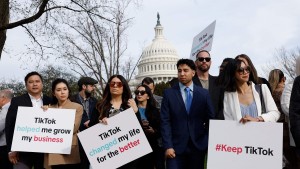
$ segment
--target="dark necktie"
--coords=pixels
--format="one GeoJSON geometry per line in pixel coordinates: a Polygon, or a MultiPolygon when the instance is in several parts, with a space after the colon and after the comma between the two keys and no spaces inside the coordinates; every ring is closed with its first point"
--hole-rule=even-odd
{"type": "Polygon", "coordinates": [[[185,90],[186,95],[186,99],[185,104],[187,112],[189,113],[191,105],[192,99],[192,97],[190,91],[191,91],[189,87],[186,87],[185,90]]]}

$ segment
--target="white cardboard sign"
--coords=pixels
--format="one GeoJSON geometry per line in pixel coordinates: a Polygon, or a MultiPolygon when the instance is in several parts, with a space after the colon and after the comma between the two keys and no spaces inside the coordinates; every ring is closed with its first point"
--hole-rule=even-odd
{"type": "Polygon", "coordinates": [[[212,47],[213,40],[215,27],[216,23],[216,21],[215,21],[208,26],[202,31],[193,38],[193,42],[190,57],[190,59],[195,61],[196,57],[196,55],[199,51],[204,50],[210,51],[212,47]]]}
{"type": "Polygon", "coordinates": [[[207,169],[218,169],[222,168],[231,169],[264,169],[268,168],[273,169],[282,169],[282,155],[283,133],[282,123],[262,122],[249,122],[245,124],[240,123],[235,121],[225,120],[210,120],[209,139],[208,154],[207,169]]]}
{"type": "Polygon", "coordinates": [[[46,112],[42,108],[28,107],[18,107],[17,117],[16,120],[13,139],[12,144],[12,151],[37,152],[51,153],[66,154],[70,154],[72,141],[73,132],[75,116],[75,109],[63,109],[49,108],[46,112]]]}
{"type": "Polygon", "coordinates": [[[114,169],[119,167],[125,164],[149,153],[153,151],[152,150],[136,116],[132,108],[130,108],[108,119],[108,125],[100,124],[100,123],[93,126],[77,134],[81,142],[92,167],[92,168],[97,169],[97,168],[114,169]]]}

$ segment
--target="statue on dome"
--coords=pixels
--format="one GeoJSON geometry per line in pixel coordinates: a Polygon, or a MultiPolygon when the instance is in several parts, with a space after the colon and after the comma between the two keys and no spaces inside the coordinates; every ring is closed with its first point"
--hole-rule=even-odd
{"type": "Polygon", "coordinates": [[[160,16],[158,12],[157,15],[157,25],[160,25],[160,16]]]}

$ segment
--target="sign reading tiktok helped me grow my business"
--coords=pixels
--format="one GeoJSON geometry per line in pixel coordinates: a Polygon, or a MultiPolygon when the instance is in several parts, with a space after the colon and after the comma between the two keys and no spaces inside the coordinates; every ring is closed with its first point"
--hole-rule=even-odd
{"type": "Polygon", "coordinates": [[[105,169],[114,169],[119,167],[142,156],[152,152],[152,150],[143,131],[135,114],[132,108],[130,108],[108,119],[108,125],[98,124],[77,134],[82,144],[86,154],[93,168],[94,169],[102,168],[105,169]]]}
{"type": "Polygon", "coordinates": [[[46,112],[42,108],[28,107],[19,107],[18,110],[14,132],[12,144],[12,151],[36,152],[53,153],[66,154],[70,154],[72,141],[73,132],[75,116],[75,109],[59,109],[49,108],[46,112]]]}

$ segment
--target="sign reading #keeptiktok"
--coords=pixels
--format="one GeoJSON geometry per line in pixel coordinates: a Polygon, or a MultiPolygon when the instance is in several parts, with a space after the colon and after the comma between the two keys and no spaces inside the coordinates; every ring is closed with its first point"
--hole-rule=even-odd
{"type": "Polygon", "coordinates": [[[246,124],[242,124],[236,121],[226,120],[210,120],[209,139],[208,155],[207,164],[207,169],[221,169],[219,168],[229,169],[282,169],[282,153],[283,131],[283,127],[282,123],[268,122],[247,122],[246,124]]]}
{"type": "Polygon", "coordinates": [[[42,108],[28,107],[18,107],[18,111],[15,126],[14,133],[11,151],[37,152],[52,153],[66,154],[70,154],[72,142],[74,124],[75,116],[75,109],[63,109],[49,108],[46,112],[42,108]]]}
{"type": "Polygon", "coordinates": [[[108,125],[100,124],[100,123],[85,130],[79,133],[78,132],[78,136],[83,146],[83,147],[93,169],[101,168],[108,169],[114,169],[119,167],[125,164],[149,153],[153,151],[152,150],[143,131],[137,118],[132,108],[130,108],[108,119],[108,125]]]}

